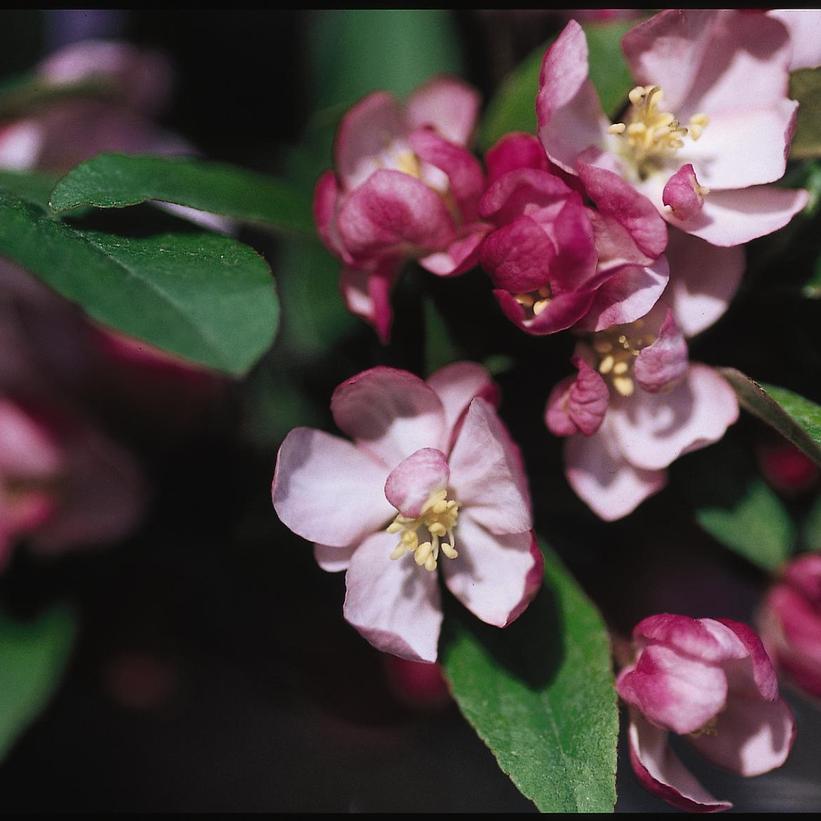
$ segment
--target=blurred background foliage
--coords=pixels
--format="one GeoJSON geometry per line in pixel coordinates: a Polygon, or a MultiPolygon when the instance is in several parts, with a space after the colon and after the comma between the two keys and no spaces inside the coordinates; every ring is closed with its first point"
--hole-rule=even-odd
{"type": "MultiPolygon", "coordinates": [[[[541,416],[549,389],[569,372],[572,337],[526,337],[502,317],[480,270],[454,280],[437,279],[411,266],[395,288],[396,324],[388,347],[344,308],[338,292],[339,264],[312,238],[283,237],[245,226],[238,236],[264,254],[276,277],[282,317],[276,342],[245,379],[232,381],[197,418],[176,425],[163,414],[140,416],[97,396],[96,409],[139,454],[153,490],[149,514],[136,534],[110,550],[39,560],[19,550],[0,580],[0,751],[8,751],[0,773],[0,806],[7,810],[515,811],[533,809],[501,772],[452,704],[435,708],[408,706],[392,687],[384,659],[341,620],[344,579],[317,570],[309,547],[276,521],[269,492],[277,444],[296,424],[332,429],[327,400],[339,381],[381,363],[425,373],[459,357],[482,361],[502,386],[502,415],[523,447],[540,532],[617,631],[626,634],[643,615],[665,611],[751,620],[770,573],[797,550],[821,549],[821,508],[817,468],[799,488],[780,485],[769,455],[784,442],[760,420],[746,413],[720,444],[677,461],[668,488],[623,521],[608,525],[595,519],[565,484],[560,442],[546,434],[541,416]]],[[[346,106],[377,87],[404,95],[436,73],[456,72],[481,89],[487,105],[476,148],[487,149],[506,129],[531,129],[538,60],[568,16],[548,11],[371,10],[356,11],[3,11],[0,29],[0,79],[23,74],[51,49],[86,36],[112,36],[165,51],[176,70],[175,92],[161,123],[195,143],[204,157],[279,176],[307,194],[330,161],[334,129],[346,106]]],[[[819,251],[821,164],[813,144],[821,130],[802,114],[799,150],[784,185],[808,187],[815,199],[784,231],[750,244],[744,285],[727,315],[691,344],[691,359],[732,368],[815,401],[821,400],[821,255],[819,251]]],[[[749,782],[690,766],[709,787],[748,811],[817,807],[821,799],[817,770],[821,717],[794,697],[799,723],[798,744],[785,769],[749,782]]],[[[630,22],[586,22],[606,108],[618,109],[628,79],[615,44],[630,22]]],[[[633,782],[621,754],[618,809],[665,811],[633,782]]],[[[818,88],[800,77],[811,99],[818,88]]]]}

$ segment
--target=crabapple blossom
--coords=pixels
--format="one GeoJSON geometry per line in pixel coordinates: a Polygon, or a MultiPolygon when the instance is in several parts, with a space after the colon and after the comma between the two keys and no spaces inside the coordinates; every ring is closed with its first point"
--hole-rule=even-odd
{"type": "Polygon", "coordinates": [[[811,60],[796,39],[795,50],[787,26],[778,16],[725,9],[668,9],[635,26],[623,39],[623,49],[637,84],[629,93],[629,107],[620,122],[608,123],[588,75],[587,45],[583,31],[576,21],[570,21],[543,59],[537,108],[540,137],[550,160],[569,174],[577,174],[580,161],[616,172],[652,201],[664,219],[687,233],[719,246],[739,245],[783,227],[807,203],[807,191],[783,189],[770,185],[784,175],[798,104],[788,96],[789,70],[811,60]]]}
{"type": "Polygon", "coordinates": [[[459,362],[440,369],[425,381],[406,371],[379,366],[352,377],[335,389],[330,405],[336,424],[353,442],[304,426],[290,431],[279,449],[272,488],[273,505],[282,522],[298,535],[315,543],[315,557],[326,571],[346,571],[345,617],[375,648],[410,660],[435,662],[442,614],[436,570],[441,563],[445,585],[473,614],[488,623],[503,628],[521,615],[541,584],[542,558],[533,535],[529,494],[520,453],[494,409],[499,394],[487,371],[475,363],[459,362]]]}
{"type": "Polygon", "coordinates": [[[787,565],[779,579],[767,593],[758,620],[762,638],[773,661],[800,689],[814,697],[821,698],[821,553],[807,553],[795,559],[787,565]]]}
{"type": "Polygon", "coordinates": [[[324,173],[317,182],[314,198],[314,215],[321,238],[330,251],[343,262],[341,288],[348,309],[373,325],[383,343],[388,339],[393,318],[388,295],[401,267],[409,259],[417,259],[424,268],[441,277],[460,274],[475,264],[478,246],[486,229],[478,220],[477,205],[485,182],[481,165],[466,147],[473,130],[479,106],[478,93],[456,78],[438,77],[415,91],[403,105],[387,92],[373,92],[351,108],[341,121],[334,144],[334,169],[324,173]]]}
{"type": "Polygon", "coordinates": [[[744,266],[743,248],[720,248],[671,228],[667,253],[673,273],[665,292],[650,312],[633,322],[597,331],[592,312],[575,328],[580,335],[573,361],[578,373],[555,386],[548,399],[544,422],[553,434],[567,438],[564,453],[566,477],[575,491],[601,519],[610,521],[626,516],[648,497],[661,490],[667,482],[666,468],[681,455],[718,441],[738,416],[738,402],[732,389],[713,367],[690,362],[686,338],[700,333],[723,314],[740,281],[744,266]]]}
{"type": "Polygon", "coordinates": [[[636,319],[650,310],[667,285],[669,272],[663,253],[667,243],[667,228],[651,203],[618,175],[580,162],[577,180],[555,172],[535,136],[510,133],[490,150],[486,158],[490,183],[479,204],[479,214],[494,227],[480,245],[480,260],[496,286],[494,293],[504,313],[522,329],[532,334],[548,334],[569,328],[587,316],[597,330],[636,319]]]}
{"type": "Polygon", "coordinates": [[[744,776],[758,776],[784,764],[795,738],[795,723],[791,711],[779,695],[776,673],[758,635],[747,625],[727,619],[696,619],[680,615],[662,614],[645,618],[632,631],[637,654],[634,662],[620,672],[615,685],[619,695],[630,708],[629,745],[631,766],[644,787],[672,805],[692,812],[712,812],[729,809],[733,804],[715,798],[700,785],[670,747],[668,739],[671,732],[683,737],[713,763],[744,776]]]}

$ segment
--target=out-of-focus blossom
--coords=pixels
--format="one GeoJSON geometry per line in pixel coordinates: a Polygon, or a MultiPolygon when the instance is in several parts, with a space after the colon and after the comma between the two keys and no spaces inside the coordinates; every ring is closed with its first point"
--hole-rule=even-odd
{"type": "Polygon", "coordinates": [[[759,614],[758,623],[764,643],[775,664],[794,684],[813,697],[821,698],[821,553],[807,553],[793,560],[767,594],[759,614]]]}
{"type": "Polygon", "coordinates": [[[791,496],[806,492],[816,485],[820,472],[818,466],[800,450],[781,438],[761,443],[756,449],[756,453],[760,470],[769,483],[781,493],[791,496]]]}
{"type": "Polygon", "coordinates": [[[758,776],[784,764],[795,737],[795,722],[789,708],[779,695],[776,673],[758,635],[745,624],[725,619],[695,619],[684,616],[665,614],[645,618],[632,631],[637,653],[634,663],[622,670],[615,684],[619,695],[630,707],[629,743],[631,766],[644,787],[673,806],[693,812],[712,812],[729,809],[733,804],[716,799],[701,786],[668,745],[669,732],[683,736],[709,761],[744,776],[758,776]]]}
{"type": "Polygon", "coordinates": [[[280,518],[293,532],[315,543],[315,556],[323,570],[347,571],[344,617],[377,649],[414,661],[435,662],[442,615],[436,571],[442,554],[444,580],[451,593],[482,621],[501,627],[510,624],[526,607],[541,584],[542,558],[533,535],[529,495],[520,452],[493,408],[499,394],[488,373],[479,365],[463,361],[442,368],[425,381],[405,371],[377,366],[342,383],[334,392],[330,407],[337,425],[354,443],[309,427],[291,430],[279,449],[272,488],[273,505],[280,518]]]}
{"type": "Polygon", "coordinates": [[[480,260],[496,286],[494,293],[505,314],[522,329],[533,334],[549,334],[580,324],[595,331],[632,321],[647,313],[659,298],[668,282],[669,269],[663,253],[667,244],[667,228],[651,202],[613,172],[579,162],[579,179],[564,178],[551,167],[537,138],[524,134],[509,134],[486,154],[490,185],[480,201],[479,215],[494,226],[480,245],[480,260]]]}
{"type": "Polygon", "coordinates": [[[775,16],[730,10],[675,10],[670,8],[637,25],[623,38],[623,49],[638,85],[629,94],[630,106],[621,123],[609,124],[588,75],[587,44],[580,25],[571,20],[544,57],[537,106],[540,136],[550,160],[570,174],[577,174],[580,162],[597,165],[619,174],[653,202],[663,217],[683,231],[719,246],[739,245],[783,227],[807,203],[807,191],[782,189],[770,184],[783,177],[799,103],[788,98],[789,70],[794,66],[794,48],[786,25],[775,16]]]}
{"type": "Polygon", "coordinates": [[[315,189],[314,213],[319,233],[328,249],[343,261],[341,289],[349,310],[373,325],[382,341],[387,341],[393,316],[388,295],[403,263],[412,258],[437,276],[453,276],[473,267],[485,226],[478,222],[477,205],[485,182],[481,165],[466,147],[475,124],[480,100],[475,90],[458,80],[440,76],[415,91],[403,105],[387,92],[373,92],[351,108],[341,121],[334,145],[334,169],[321,176],[315,189]]]}
{"type": "Polygon", "coordinates": [[[574,490],[602,520],[616,520],[631,513],[641,502],[666,486],[666,468],[681,455],[718,441],[740,413],[735,393],[717,371],[703,364],[690,362],[686,338],[702,331],[722,315],[741,278],[745,261],[742,248],[720,248],[672,229],[667,254],[673,274],[665,292],[650,312],[634,322],[581,336],[573,360],[578,373],[555,386],[549,395],[544,423],[553,434],[567,438],[564,455],[566,475],[574,490]]]}
{"type": "Polygon", "coordinates": [[[389,690],[400,703],[412,709],[424,712],[441,710],[452,701],[447,683],[444,678],[440,665],[412,661],[392,655],[385,654],[382,659],[389,690]]]}
{"type": "Polygon", "coordinates": [[[91,547],[119,539],[134,527],[142,510],[143,497],[142,484],[136,468],[128,454],[72,412],[50,407],[47,413],[38,412],[0,395],[0,567],[5,566],[15,541],[25,538],[32,550],[42,554],[53,554],[72,549],[91,547]]]}

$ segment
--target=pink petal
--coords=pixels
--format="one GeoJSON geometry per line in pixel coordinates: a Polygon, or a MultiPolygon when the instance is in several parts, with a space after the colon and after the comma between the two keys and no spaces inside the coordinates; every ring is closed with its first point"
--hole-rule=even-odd
{"type": "Polygon", "coordinates": [[[767,235],[781,228],[789,222],[795,214],[804,208],[808,201],[808,193],[802,189],[795,190],[778,188],[771,185],[765,185],[736,190],[712,192],[705,197],[704,206],[699,216],[687,221],[679,220],[671,213],[664,213],[665,219],[682,230],[701,238],[715,245],[724,246],[740,245],[758,237],[767,235]]]}
{"type": "Polygon", "coordinates": [[[671,228],[666,254],[672,273],[665,299],[672,307],[676,320],[686,336],[691,337],[713,324],[725,312],[739,285],[745,266],[745,255],[743,246],[721,248],[678,230],[671,228]]]}
{"type": "Polygon", "coordinates": [[[488,184],[492,183],[506,173],[521,168],[530,168],[545,171],[549,169],[548,159],[540,142],[534,135],[520,132],[516,132],[505,135],[490,149],[485,154],[485,163],[488,175],[488,184]]]}
{"type": "Polygon", "coordinates": [[[399,272],[400,263],[393,259],[386,259],[379,262],[375,270],[370,271],[344,267],[341,274],[340,286],[347,309],[353,314],[362,318],[374,327],[381,342],[385,345],[389,339],[393,316],[393,312],[390,303],[390,290],[399,272]]]}
{"type": "Polygon", "coordinates": [[[675,321],[672,312],[669,308],[656,338],[653,343],[640,351],[634,364],[634,375],[637,382],[646,392],[655,393],[668,391],[686,375],[689,367],[688,348],[681,331],[675,321]]]}
{"type": "MultiPolygon", "coordinates": [[[[778,683],[776,673],[771,661],[758,634],[747,625],[743,623],[728,619],[718,619],[717,622],[733,633],[736,639],[741,642],[749,656],[750,666],[750,677],[755,687],[751,687],[745,682],[745,689],[757,690],[760,697],[768,701],[775,701],[778,697],[778,683]]],[[[706,619],[705,622],[713,623],[713,620],[706,619]]]]}
{"type": "Polygon", "coordinates": [[[802,69],[821,67],[821,12],[817,9],[778,9],[767,11],[768,16],[778,19],[787,29],[789,33],[791,48],[791,57],[789,68],[790,72],[802,69]]]}
{"type": "Polygon", "coordinates": [[[497,289],[493,292],[504,314],[522,330],[534,335],[545,335],[565,330],[575,324],[588,312],[595,297],[595,290],[572,291],[554,296],[543,311],[537,316],[528,316],[525,310],[507,290],[497,289]]]}
{"type": "Polygon", "coordinates": [[[612,420],[612,430],[618,448],[634,466],[647,470],[657,470],[665,468],[683,454],[706,446],[721,439],[727,428],[738,419],[738,406],[736,395],[727,383],[713,368],[695,362],[690,367],[686,378],[670,392],[662,394],[651,394],[639,389],[632,397],[611,402],[608,418],[612,420]]]}
{"type": "Polygon", "coordinates": [[[385,495],[388,500],[402,515],[412,518],[420,517],[423,508],[433,493],[447,488],[450,474],[447,459],[442,452],[433,448],[422,448],[409,456],[392,470],[385,483],[385,495]]]}
{"type": "Polygon", "coordinates": [[[526,477],[518,449],[492,406],[483,399],[476,397],[470,404],[463,424],[450,456],[451,484],[455,497],[476,523],[495,534],[511,534],[529,531],[532,526],[529,496],[526,477]]]}
{"type": "Polygon", "coordinates": [[[443,249],[455,239],[455,226],[442,198],[432,189],[414,177],[400,171],[382,169],[374,172],[366,180],[347,196],[338,213],[338,230],[344,246],[354,258],[363,258],[391,253],[413,255],[443,249]]]}
{"type": "Polygon", "coordinates": [[[553,221],[568,200],[576,194],[560,177],[553,173],[532,168],[519,168],[510,171],[497,179],[489,185],[479,204],[480,215],[486,219],[492,219],[498,225],[504,225],[525,213],[544,228],[553,221]]]}
{"type": "Polygon", "coordinates": [[[439,168],[447,175],[449,182],[449,191],[453,196],[459,209],[462,221],[468,222],[476,219],[478,202],[484,188],[484,175],[480,164],[473,154],[460,145],[446,140],[433,130],[421,128],[410,134],[409,142],[415,153],[421,160],[439,168]]]}
{"type": "Polygon", "coordinates": [[[579,432],[587,436],[594,434],[602,424],[607,410],[609,399],[609,391],[601,375],[579,356],[574,356],[573,363],[578,369],[578,375],[562,381],[553,390],[548,399],[545,417],[545,423],[551,432],[559,436],[569,436],[579,432]]]}
{"type": "Polygon", "coordinates": [[[665,206],[669,207],[677,218],[684,220],[690,219],[698,214],[702,208],[704,199],[703,194],[699,189],[699,184],[692,164],[685,164],[665,184],[662,195],[662,200],[665,206]]]}
{"type": "Polygon", "coordinates": [[[44,424],[17,404],[0,397],[0,480],[11,478],[24,479],[51,478],[65,467],[65,455],[55,439],[44,424]]]}
{"type": "Polygon", "coordinates": [[[449,432],[449,447],[455,441],[457,430],[472,399],[478,396],[482,398],[496,409],[500,403],[500,390],[485,367],[475,362],[464,361],[450,364],[439,369],[428,377],[427,384],[434,390],[441,401],[444,409],[447,428],[449,432]]]}
{"type": "Polygon", "coordinates": [[[664,613],[646,617],[633,628],[633,639],[638,647],[642,648],[651,643],[662,644],[674,650],[680,655],[685,655],[701,661],[719,665],[726,661],[748,658],[748,652],[745,646],[733,632],[720,623],[710,619],[697,619],[687,616],[664,613]]]}
{"type": "Polygon", "coordinates": [[[541,70],[539,90],[536,105],[540,139],[549,158],[566,172],[575,173],[576,157],[590,146],[600,147],[606,144],[606,130],[609,124],[604,115],[596,92],[588,77],[588,50],[584,32],[576,21],[571,20],[545,55],[541,70]]]}
{"type": "Polygon", "coordinates": [[[337,547],[318,544],[314,544],[314,556],[321,569],[327,572],[340,572],[347,569],[352,555],[358,545],[350,545],[346,547],[337,547]]]}
{"type": "Polygon", "coordinates": [[[718,717],[714,734],[705,734],[688,739],[699,752],[711,761],[741,775],[750,777],[760,775],[780,766],[786,761],[795,739],[795,721],[791,711],[784,701],[779,699],[774,702],[750,700],[730,697],[726,708],[718,717]]]}
{"type": "Polygon", "coordinates": [[[594,331],[601,331],[617,325],[630,323],[646,315],[657,303],[668,283],[670,274],[667,259],[662,255],[650,266],[626,266],[616,271],[596,292],[590,309],[578,324],[579,329],[594,331]]]}
{"type": "Polygon", "coordinates": [[[492,227],[485,223],[473,223],[460,229],[460,236],[456,239],[443,251],[429,255],[418,260],[419,265],[438,276],[456,276],[474,267],[478,264],[481,245],[486,234],[492,227]]]}
{"type": "MultiPolygon", "coordinates": [[[[741,188],[777,181],[784,175],[794,129],[798,102],[784,98],[769,105],[723,113],[717,112],[711,115],[710,121],[698,141],[686,140],[684,147],[676,154],[676,160],[694,165],[697,170],[699,182],[713,191],[741,188]],[[740,153],[738,146],[744,144],[745,150],[740,153]],[[755,134],[754,140],[748,137],[755,134]]],[[[677,216],[687,220],[688,213],[680,213],[673,203],[677,216]]]]}
{"type": "Polygon", "coordinates": [[[588,194],[602,215],[619,223],[628,233],[639,250],[647,256],[647,265],[664,252],[667,242],[667,229],[652,202],[612,171],[579,162],[578,172],[588,194]]]}
{"type": "Polygon", "coordinates": [[[308,540],[333,547],[343,547],[356,542],[387,523],[394,511],[384,495],[385,468],[347,441],[318,430],[303,427],[292,430],[279,448],[272,488],[273,505],[281,521],[296,534],[308,540]]]}
{"type": "Polygon", "coordinates": [[[347,111],[340,124],[334,141],[334,166],[344,189],[350,191],[365,181],[378,166],[378,157],[394,140],[406,136],[408,128],[400,105],[392,95],[386,92],[376,92],[368,95],[347,111]]]}
{"type": "Polygon", "coordinates": [[[0,167],[13,170],[27,170],[36,167],[46,137],[45,128],[35,118],[16,122],[9,125],[0,127],[0,167]]]}
{"type": "Polygon", "coordinates": [[[434,78],[418,89],[408,99],[406,105],[407,118],[412,129],[424,126],[434,126],[443,137],[459,145],[466,145],[469,141],[478,117],[480,102],[480,96],[475,89],[455,78],[442,76],[434,78]]]}
{"type": "Polygon", "coordinates": [[[621,672],[616,681],[616,689],[623,700],[640,711],[651,723],[680,734],[695,732],[703,727],[723,709],[727,700],[727,677],[719,666],[682,655],[670,647],[659,644],[653,644],[642,649],[635,664],[621,672]]]}
{"type": "Polygon", "coordinates": [[[541,585],[543,573],[543,557],[536,544],[532,531],[510,535],[493,535],[474,521],[467,510],[459,519],[455,536],[458,556],[455,560],[440,559],[447,587],[465,607],[484,622],[499,627],[506,627],[525,610],[541,585]]]}
{"type": "Polygon", "coordinates": [[[515,294],[536,290],[548,284],[556,253],[554,244],[542,228],[528,216],[521,216],[489,234],[482,244],[480,252],[481,265],[490,274],[495,286],[515,294]]]}
{"type": "Polygon", "coordinates": [[[631,710],[628,734],[631,766],[643,787],[674,807],[691,812],[716,812],[729,809],[733,806],[730,802],[718,800],[708,793],[684,766],[668,744],[668,732],[649,724],[636,710],[631,710]]]}
{"type": "Polygon", "coordinates": [[[385,367],[375,367],[350,378],[337,387],[331,399],[331,410],[336,424],[360,446],[380,460],[390,469],[412,453],[425,446],[445,450],[447,434],[444,409],[436,393],[422,380],[409,372],[385,367]]]}
{"type": "Polygon", "coordinates": [[[313,204],[313,214],[319,235],[326,247],[334,254],[345,259],[349,259],[347,252],[344,248],[336,226],[336,214],[339,202],[340,192],[335,173],[329,170],[320,176],[315,186],[313,204]]]}
{"type": "Polygon", "coordinates": [[[718,11],[713,10],[667,9],[633,27],[623,38],[622,47],[635,80],[642,85],[654,84],[663,87],[666,110],[678,111],[695,80],[705,54],[711,47],[711,32],[720,23],[718,11]]]}
{"type": "Polygon", "coordinates": [[[631,465],[617,450],[606,418],[602,428],[595,434],[589,437],[577,435],[569,438],[565,446],[565,468],[568,481],[575,492],[598,517],[606,521],[613,521],[628,515],[645,499],[658,492],[666,485],[668,475],[663,471],[642,470],[631,465]]]}
{"type": "Polygon", "coordinates": [[[397,542],[395,535],[377,532],[365,540],[353,553],[346,576],[346,594],[343,611],[347,621],[358,630],[363,637],[379,650],[411,660],[429,662],[436,661],[438,640],[442,617],[437,575],[417,566],[410,556],[405,556],[397,560],[391,560],[390,555],[397,542]]]}

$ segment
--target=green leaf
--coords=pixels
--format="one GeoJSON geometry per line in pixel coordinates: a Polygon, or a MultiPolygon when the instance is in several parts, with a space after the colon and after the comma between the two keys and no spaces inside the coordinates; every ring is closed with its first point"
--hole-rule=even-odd
{"type": "Polygon", "coordinates": [[[120,208],[154,200],[178,204],[248,222],[261,224],[283,231],[315,235],[310,200],[302,191],[281,180],[233,166],[180,157],[130,156],[115,154],[101,154],[77,166],[58,182],[51,195],[51,207],[58,213],[79,207],[120,208]]]}
{"type": "Polygon", "coordinates": [[[0,758],[4,757],[15,742],[45,707],[60,681],[69,655],[75,632],[74,618],[69,610],[57,606],[33,622],[15,622],[0,612],[0,758]]]}
{"type": "Polygon", "coordinates": [[[1,169],[0,174],[0,188],[5,190],[22,199],[40,206],[44,210],[48,209],[49,197],[57,178],[54,174],[36,171],[16,171],[1,169]]]}
{"type": "Polygon", "coordinates": [[[315,109],[337,106],[347,106],[371,91],[383,89],[404,97],[436,73],[458,73],[461,66],[458,32],[451,11],[436,9],[361,9],[357,10],[325,10],[314,14],[311,23],[309,44],[315,94],[315,109]]]}
{"type": "Polygon", "coordinates": [[[598,612],[551,550],[545,550],[545,585],[522,616],[504,631],[478,622],[459,606],[448,613],[442,665],[460,710],[494,754],[502,770],[508,774],[518,789],[544,812],[611,812],[615,802],[615,779],[618,715],[607,631],[598,612]]]}
{"type": "Polygon", "coordinates": [[[782,502],[774,492],[762,479],[758,478],[750,483],[739,500],[731,507],[704,507],[696,510],[696,518],[701,527],[718,541],[765,570],[770,571],[778,569],[789,556],[795,536],[795,530],[791,517],[782,502]]]}
{"type": "Polygon", "coordinates": [[[821,551],[821,493],[816,498],[805,519],[802,527],[801,534],[802,545],[803,549],[811,551],[821,551]]]}
{"type": "Polygon", "coordinates": [[[821,466],[821,407],[801,396],[787,389],[756,382],[734,368],[721,368],[721,372],[735,390],[742,405],[749,411],[774,428],[821,466]]]}
{"type": "Polygon", "coordinates": [[[0,255],[9,257],[85,310],[93,319],[191,361],[235,375],[244,374],[272,342],[278,319],[278,306],[269,267],[254,250],[232,239],[213,234],[168,234],[136,239],[74,228],[49,217],[43,210],[0,190],[0,255]]]}
{"type": "Polygon", "coordinates": [[[790,97],[799,101],[799,105],[796,127],[791,146],[790,159],[797,159],[821,156],[821,69],[805,69],[791,73],[790,80],[790,97]]]}
{"type": "MultiPolygon", "coordinates": [[[[479,143],[482,150],[487,150],[506,133],[513,131],[536,132],[536,113],[535,106],[541,66],[545,52],[552,43],[552,39],[528,56],[505,80],[489,104],[482,124],[479,143]]],[[[588,40],[590,78],[598,93],[604,111],[609,114],[615,114],[624,101],[633,83],[630,73],[621,51],[620,43],[622,36],[635,24],[627,22],[591,23],[582,26],[588,40]]]]}

